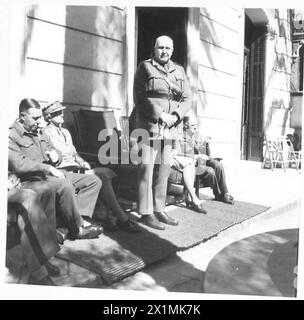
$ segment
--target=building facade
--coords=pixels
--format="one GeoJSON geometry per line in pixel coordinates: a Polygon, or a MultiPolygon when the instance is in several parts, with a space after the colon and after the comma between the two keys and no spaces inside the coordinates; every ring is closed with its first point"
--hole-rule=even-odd
{"type": "Polygon", "coordinates": [[[292,133],[295,129],[290,120],[293,108],[291,100],[293,89],[291,85],[293,62],[293,35],[292,11],[284,9],[251,9],[220,7],[153,7],[71,6],[53,4],[55,5],[17,6],[13,9],[10,33],[10,38],[15,40],[10,45],[11,72],[10,85],[14,88],[10,100],[10,120],[17,116],[19,101],[25,97],[35,98],[43,104],[53,100],[60,100],[67,106],[66,119],[68,127],[73,121],[70,111],[82,108],[88,108],[94,110],[114,110],[117,119],[122,115],[130,115],[133,107],[132,87],[134,74],[137,64],[142,60],[149,59],[155,37],[166,33],[174,39],[175,48],[172,59],[185,67],[191,86],[193,101],[190,116],[197,117],[201,134],[212,136],[212,155],[222,157],[227,165],[235,165],[240,159],[262,161],[264,134],[281,135],[292,133]]]}

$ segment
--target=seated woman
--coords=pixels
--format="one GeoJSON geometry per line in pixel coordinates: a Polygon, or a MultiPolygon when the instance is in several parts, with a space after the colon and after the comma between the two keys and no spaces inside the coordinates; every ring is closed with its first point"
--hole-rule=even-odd
{"type": "Polygon", "coordinates": [[[116,224],[120,229],[131,232],[138,232],[142,230],[137,223],[129,218],[128,216],[120,206],[112,186],[112,178],[115,177],[115,173],[109,168],[101,167],[91,169],[90,164],[79,156],[73,144],[71,136],[67,129],[62,128],[62,124],[64,123],[63,110],[66,108],[59,102],[57,101],[50,104],[43,109],[43,114],[47,124],[45,130],[54,146],[62,155],[62,162],[56,167],[59,169],[63,169],[71,167],[80,167],[84,169],[86,174],[93,174],[99,177],[102,182],[102,186],[99,195],[99,200],[104,202],[107,208],[112,211],[116,218],[117,219],[116,224]]]}
{"type": "Polygon", "coordinates": [[[197,166],[197,170],[196,174],[199,175],[199,179],[207,183],[213,190],[215,200],[223,202],[229,204],[233,205],[234,201],[233,197],[228,193],[228,186],[227,188],[225,173],[223,165],[217,159],[210,157],[210,146],[209,148],[210,137],[203,139],[197,130],[197,123],[191,122],[189,117],[185,117],[183,120],[183,136],[179,142],[182,153],[186,155],[191,156],[198,160],[197,166]]]}
{"type": "Polygon", "coordinates": [[[51,278],[60,275],[60,269],[48,261],[52,257],[60,250],[57,240],[55,225],[55,194],[53,190],[48,188],[41,188],[40,195],[36,192],[30,189],[30,182],[26,185],[21,185],[19,178],[13,174],[9,174],[8,181],[8,214],[7,218],[9,226],[16,224],[20,232],[20,242],[30,276],[29,277],[28,284],[49,285],[55,285],[51,278]]]}
{"type": "Polygon", "coordinates": [[[196,195],[193,187],[196,173],[196,167],[195,169],[196,160],[192,158],[179,155],[178,156],[178,152],[176,142],[174,142],[173,147],[171,161],[171,167],[182,173],[182,180],[185,187],[187,191],[187,197],[185,201],[187,207],[197,212],[202,213],[207,213],[203,207],[202,202],[196,195]]]}

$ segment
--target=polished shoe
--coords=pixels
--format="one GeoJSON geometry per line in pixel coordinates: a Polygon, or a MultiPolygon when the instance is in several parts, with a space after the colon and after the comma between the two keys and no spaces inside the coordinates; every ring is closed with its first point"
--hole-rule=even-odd
{"type": "Polygon", "coordinates": [[[56,285],[49,276],[45,276],[45,277],[39,280],[35,279],[30,276],[27,283],[29,284],[36,285],[43,285],[56,286],[56,285]]]}
{"type": "Polygon", "coordinates": [[[106,219],[104,220],[100,220],[99,222],[102,226],[104,229],[105,230],[110,232],[114,232],[120,229],[118,227],[111,219],[106,219]]]}
{"type": "Polygon", "coordinates": [[[218,201],[219,201],[223,202],[227,204],[234,205],[234,198],[230,195],[227,193],[226,193],[222,195],[215,196],[215,200],[218,201]]]}
{"type": "Polygon", "coordinates": [[[99,226],[95,225],[88,225],[90,226],[82,227],[81,228],[77,237],[77,239],[93,239],[98,237],[103,232],[103,228],[99,226]]]}
{"type": "Polygon", "coordinates": [[[129,219],[125,221],[116,220],[118,221],[116,222],[119,229],[127,231],[133,233],[137,233],[142,231],[142,228],[134,221],[130,219],[129,219]]]}
{"type": "Polygon", "coordinates": [[[57,227],[56,232],[57,242],[62,245],[64,244],[64,242],[68,237],[68,230],[65,228],[60,228],[62,227],[58,228],[57,227]]]}
{"type": "Polygon", "coordinates": [[[224,194],[223,198],[223,202],[228,203],[226,204],[234,205],[234,198],[230,195],[227,193],[225,194],[224,194]]]}
{"type": "Polygon", "coordinates": [[[86,228],[89,224],[90,225],[94,226],[102,230],[103,233],[103,226],[101,222],[93,220],[91,217],[82,215],[83,220],[85,221],[87,225],[86,224],[86,228]]]}
{"type": "Polygon", "coordinates": [[[154,212],[155,217],[161,222],[162,222],[169,225],[176,226],[178,225],[178,221],[177,220],[170,217],[164,212],[154,212]]]}
{"type": "Polygon", "coordinates": [[[190,209],[191,210],[195,211],[199,213],[207,214],[207,211],[203,208],[202,204],[198,205],[192,202],[193,201],[185,200],[186,207],[190,209]]]}
{"type": "Polygon", "coordinates": [[[54,277],[56,277],[60,275],[60,268],[52,264],[48,261],[47,262],[43,264],[46,268],[48,272],[49,276],[54,277]]]}
{"type": "Polygon", "coordinates": [[[143,215],[139,221],[146,225],[152,228],[160,230],[165,230],[165,226],[153,215],[143,215]]]}

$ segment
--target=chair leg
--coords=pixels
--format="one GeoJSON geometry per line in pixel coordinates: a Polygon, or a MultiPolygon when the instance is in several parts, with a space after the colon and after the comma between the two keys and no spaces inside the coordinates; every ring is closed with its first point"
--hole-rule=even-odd
{"type": "Polygon", "coordinates": [[[199,198],[199,188],[200,190],[199,186],[200,188],[200,183],[198,175],[197,177],[196,175],[194,184],[195,188],[195,193],[198,198],[199,198]]]}

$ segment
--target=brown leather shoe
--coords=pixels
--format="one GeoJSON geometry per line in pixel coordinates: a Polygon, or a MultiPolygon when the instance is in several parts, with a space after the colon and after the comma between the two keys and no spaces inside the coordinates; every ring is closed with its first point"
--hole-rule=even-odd
{"type": "Polygon", "coordinates": [[[153,215],[143,215],[139,221],[148,226],[155,229],[161,230],[165,230],[165,226],[153,215]]]}
{"type": "Polygon", "coordinates": [[[232,196],[227,193],[224,194],[215,196],[215,200],[218,201],[219,201],[223,202],[227,204],[234,205],[234,200],[232,196]]]}
{"type": "Polygon", "coordinates": [[[103,231],[102,227],[94,225],[90,225],[86,227],[81,227],[81,231],[79,233],[77,237],[77,239],[90,239],[97,238],[103,231]]]}
{"type": "Polygon", "coordinates": [[[155,217],[161,222],[162,222],[169,225],[176,226],[178,225],[178,221],[177,220],[170,217],[164,212],[154,212],[155,217]]]}
{"type": "Polygon", "coordinates": [[[223,197],[223,202],[231,205],[234,205],[234,200],[232,196],[227,193],[225,193],[223,197]]]}
{"type": "Polygon", "coordinates": [[[123,221],[118,220],[117,222],[117,226],[122,230],[124,230],[133,233],[137,233],[142,231],[142,228],[134,221],[130,219],[123,221]]]}
{"type": "Polygon", "coordinates": [[[57,227],[56,232],[57,242],[62,245],[64,244],[64,242],[68,237],[68,230],[65,228],[60,228],[62,227],[58,228],[57,227]]]}
{"type": "Polygon", "coordinates": [[[27,283],[29,284],[36,285],[43,285],[56,286],[56,285],[49,276],[47,276],[39,280],[35,279],[30,276],[27,283]]]}
{"type": "Polygon", "coordinates": [[[60,275],[60,271],[59,267],[56,266],[52,264],[48,261],[44,263],[44,265],[46,268],[48,272],[49,276],[54,277],[56,277],[60,275]]]}

